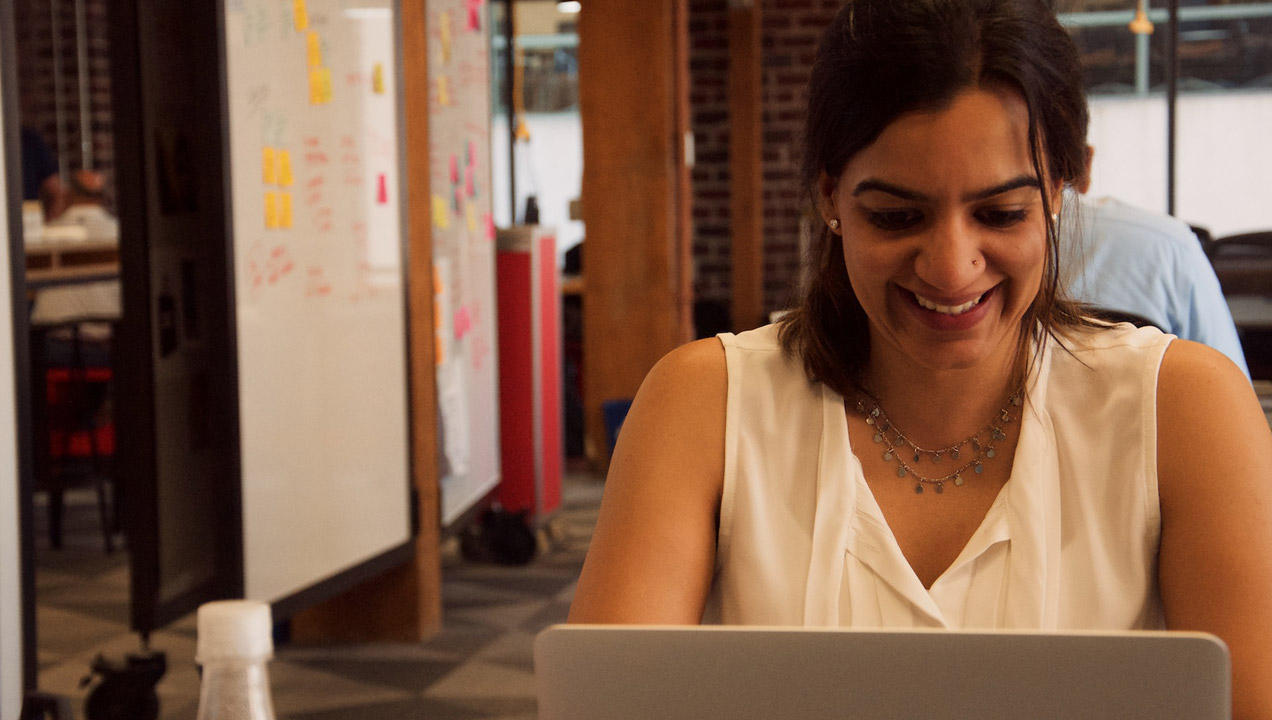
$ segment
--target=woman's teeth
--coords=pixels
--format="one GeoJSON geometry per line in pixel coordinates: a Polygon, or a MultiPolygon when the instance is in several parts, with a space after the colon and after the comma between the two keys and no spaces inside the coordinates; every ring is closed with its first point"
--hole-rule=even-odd
{"type": "Polygon", "coordinates": [[[983,295],[965,303],[955,306],[942,305],[915,294],[916,301],[924,308],[940,313],[953,316],[959,315],[975,307],[982,300],[983,295]]]}

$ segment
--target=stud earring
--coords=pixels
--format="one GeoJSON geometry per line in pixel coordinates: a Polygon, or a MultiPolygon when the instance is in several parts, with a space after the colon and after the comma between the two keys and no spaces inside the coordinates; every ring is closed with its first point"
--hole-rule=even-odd
{"type": "Polygon", "coordinates": [[[831,218],[828,222],[829,228],[833,231],[839,230],[840,226],[840,221],[835,218],[831,218]]]}

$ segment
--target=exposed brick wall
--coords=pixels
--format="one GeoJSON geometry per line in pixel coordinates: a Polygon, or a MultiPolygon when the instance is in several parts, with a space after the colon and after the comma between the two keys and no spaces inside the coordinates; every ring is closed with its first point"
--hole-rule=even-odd
{"type": "MultiPolygon", "coordinates": [[[[806,205],[798,176],[798,143],[806,101],[806,83],[820,35],[841,5],[841,0],[763,0],[763,66],[765,289],[765,307],[768,312],[788,305],[799,274],[800,224],[806,205]]],[[[729,118],[728,89],[729,64],[727,0],[690,0],[691,76],[691,112],[697,152],[694,174],[694,254],[696,262],[695,292],[698,300],[730,300],[729,118]]]]}
{"type": "MultiPolygon", "coordinates": [[[[17,33],[17,65],[21,122],[38,130],[58,157],[59,166],[65,171],[85,168],[82,137],[75,0],[14,0],[14,11],[17,33]],[[59,144],[58,97],[62,105],[62,140],[59,144]],[[54,34],[55,19],[59,31],[55,42],[54,34]]],[[[108,206],[113,199],[114,151],[113,147],[108,26],[108,0],[84,0],[90,121],[92,168],[105,174],[108,206]]]]}
{"type": "Polygon", "coordinates": [[[807,81],[822,32],[842,5],[842,0],[764,0],[763,33],[764,167],[765,285],[765,308],[770,311],[789,305],[799,272],[801,219],[807,208],[806,196],[799,179],[799,142],[807,99],[807,81]]]}
{"type": "Polygon", "coordinates": [[[728,20],[727,0],[689,0],[691,126],[695,139],[696,162],[693,172],[693,251],[695,262],[695,299],[728,303],[730,296],[730,238],[729,105],[728,91],[729,75],[728,20]]]}

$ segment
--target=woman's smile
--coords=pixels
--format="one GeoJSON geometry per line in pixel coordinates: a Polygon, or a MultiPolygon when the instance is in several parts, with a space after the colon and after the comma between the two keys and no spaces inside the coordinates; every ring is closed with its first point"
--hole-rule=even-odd
{"type": "Polygon", "coordinates": [[[957,303],[933,299],[895,285],[908,310],[924,324],[933,330],[944,331],[964,331],[983,321],[990,312],[997,285],[971,299],[957,303]]]}

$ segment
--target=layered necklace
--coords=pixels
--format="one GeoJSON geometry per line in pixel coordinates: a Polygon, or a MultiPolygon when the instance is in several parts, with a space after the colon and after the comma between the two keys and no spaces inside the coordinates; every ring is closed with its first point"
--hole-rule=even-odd
{"type": "Polygon", "coordinates": [[[866,423],[874,429],[873,441],[885,448],[882,454],[883,460],[897,463],[896,473],[899,478],[914,478],[916,494],[923,494],[925,485],[931,486],[937,494],[943,493],[945,484],[950,481],[956,486],[963,486],[967,472],[982,474],[984,463],[998,455],[993,443],[1007,439],[1003,428],[1015,420],[1014,412],[1022,405],[1022,390],[1017,390],[1009,398],[1006,404],[983,429],[956,444],[939,449],[928,449],[916,445],[899,429],[895,428],[876,400],[863,392],[856,404],[856,410],[864,415],[866,423]],[[948,458],[954,469],[946,474],[927,476],[919,469],[925,458],[931,465],[942,465],[948,458]]]}

